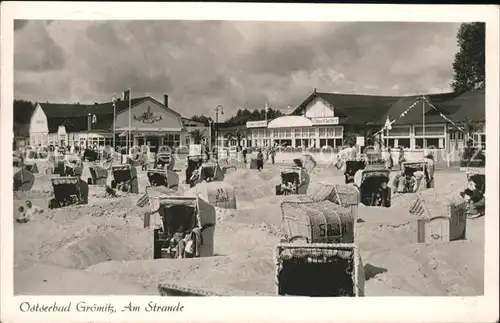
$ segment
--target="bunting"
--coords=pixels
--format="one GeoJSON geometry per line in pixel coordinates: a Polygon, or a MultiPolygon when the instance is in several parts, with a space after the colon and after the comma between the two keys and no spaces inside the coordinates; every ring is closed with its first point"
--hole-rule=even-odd
{"type": "Polygon", "coordinates": [[[460,131],[464,133],[465,136],[469,136],[468,135],[465,130],[464,130],[460,127],[454,122],[450,119],[441,113],[433,104],[429,102],[427,98],[424,97],[424,99],[430,106],[432,108],[439,113],[440,116],[448,122],[450,123],[460,131]]]}
{"type": "Polygon", "coordinates": [[[417,105],[418,101],[416,101],[404,111],[396,118],[392,121],[391,122],[388,115],[386,122],[386,123],[383,128],[374,134],[375,135],[377,135],[387,129],[391,130],[393,124],[398,120],[402,118],[407,115],[410,110],[417,105]]]}

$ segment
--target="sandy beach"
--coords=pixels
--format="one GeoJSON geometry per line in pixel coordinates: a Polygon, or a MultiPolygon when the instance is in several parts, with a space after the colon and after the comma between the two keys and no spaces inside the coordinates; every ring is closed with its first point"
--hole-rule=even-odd
{"type": "MultiPolygon", "coordinates": [[[[227,175],[224,181],[235,188],[238,210],[217,209],[217,223],[215,231],[215,256],[205,258],[152,260],[152,229],[143,229],[143,213],[150,210],[148,205],[142,209],[135,204],[147,185],[145,173],[139,172],[140,195],[120,193],[117,198],[106,198],[102,187],[91,186],[88,205],[73,206],[52,210],[47,208],[51,192],[50,175],[44,175],[42,164],[40,174],[36,174],[36,181],[31,193],[15,193],[14,212],[27,198],[45,211],[27,224],[14,223],[14,294],[109,295],[117,294],[158,295],[157,286],[161,283],[173,283],[233,295],[275,295],[275,267],[273,257],[274,246],[280,241],[282,220],[278,202],[282,197],[274,196],[274,186],[280,182],[279,166],[266,166],[263,171],[240,169],[227,175]]],[[[413,197],[409,194],[394,199],[392,208],[383,208],[359,206],[359,218],[356,224],[356,242],[360,249],[366,277],[365,296],[463,296],[482,295],[484,283],[484,217],[467,221],[467,240],[431,244],[417,243],[416,219],[410,216],[408,210],[413,197]]],[[[435,192],[444,196],[457,195],[466,185],[465,173],[455,170],[438,170],[435,174],[435,192]]],[[[311,186],[318,181],[343,183],[343,174],[331,167],[317,167],[311,176],[311,186]]],[[[188,188],[183,186],[178,194],[182,194],[188,188]]]]}

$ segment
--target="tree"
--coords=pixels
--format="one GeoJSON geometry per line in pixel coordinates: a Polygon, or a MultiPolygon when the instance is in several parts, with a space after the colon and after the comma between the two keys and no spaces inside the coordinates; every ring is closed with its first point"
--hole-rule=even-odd
{"type": "Polygon", "coordinates": [[[205,126],[209,126],[213,121],[214,120],[210,117],[207,117],[202,115],[200,116],[194,115],[194,116],[190,118],[193,121],[200,122],[204,124],[205,126]]]}
{"type": "MultiPolygon", "coordinates": [[[[266,116],[266,113],[264,109],[259,110],[255,109],[251,111],[247,109],[239,109],[236,114],[228,119],[225,123],[232,126],[238,126],[245,125],[249,121],[258,121],[265,120],[266,116]]],[[[277,110],[269,109],[267,113],[267,120],[271,120],[284,115],[281,111],[277,110]]]]}
{"type": "Polygon", "coordinates": [[[232,140],[236,140],[238,148],[242,148],[241,144],[242,138],[243,140],[246,136],[246,131],[243,129],[236,129],[236,131],[232,132],[228,132],[225,136],[228,140],[228,141],[232,140]]]}
{"type": "Polygon", "coordinates": [[[205,130],[195,129],[190,132],[189,133],[192,138],[193,138],[194,144],[200,144],[201,142],[205,137],[205,130]]]}
{"type": "Polygon", "coordinates": [[[457,37],[459,50],[455,55],[453,66],[454,73],[452,87],[454,92],[461,93],[472,90],[485,88],[485,23],[477,22],[472,23],[462,23],[458,32],[457,37]]]}

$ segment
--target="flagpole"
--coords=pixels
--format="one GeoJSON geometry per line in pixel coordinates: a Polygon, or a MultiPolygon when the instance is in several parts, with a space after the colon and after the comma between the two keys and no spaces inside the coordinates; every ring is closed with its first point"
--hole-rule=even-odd
{"type": "Polygon", "coordinates": [[[113,152],[116,147],[116,97],[113,97],[113,148],[113,152]]]}
{"type": "Polygon", "coordinates": [[[131,88],[129,88],[129,127],[127,145],[127,154],[131,153],[130,152],[130,147],[132,146],[131,139],[132,141],[131,130],[131,88]]]}
{"type": "Polygon", "coordinates": [[[422,96],[422,108],[423,126],[423,144],[424,154],[426,149],[425,131],[425,98],[426,97],[422,96]]]}

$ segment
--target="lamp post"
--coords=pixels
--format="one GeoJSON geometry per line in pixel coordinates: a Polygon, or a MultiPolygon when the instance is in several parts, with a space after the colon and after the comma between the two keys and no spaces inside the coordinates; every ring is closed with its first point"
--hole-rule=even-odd
{"type": "Polygon", "coordinates": [[[216,160],[218,160],[218,153],[219,149],[218,145],[219,143],[218,130],[218,118],[219,112],[222,116],[224,114],[223,107],[220,105],[218,105],[215,109],[216,116],[215,125],[215,130],[216,148],[216,160]]]}
{"type": "Polygon", "coordinates": [[[91,127],[91,120],[92,116],[91,113],[88,113],[87,126],[88,124],[87,131],[87,149],[89,149],[89,139],[91,127]]]}

